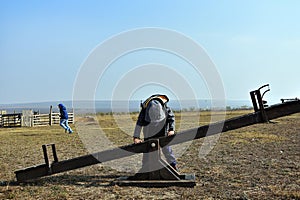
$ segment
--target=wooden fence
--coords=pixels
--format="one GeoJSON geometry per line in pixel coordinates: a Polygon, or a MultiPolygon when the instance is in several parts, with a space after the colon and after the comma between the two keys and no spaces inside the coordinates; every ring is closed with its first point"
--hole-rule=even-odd
{"type": "MultiPolygon", "coordinates": [[[[49,114],[37,114],[32,116],[32,125],[30,126],[44,126],[58,124],[60,123],[60,113],[51,113],[49,114]]],[[[70,124],[74,124],[74,113],[68,113],[69,117],[68,121],[70,124]]]]}
{"type": "MultiPolygon", "coordinates": [[[[0,114],[0,127],[15,127],[28,126],[26,127],[44,126],[58,124],[60,123],[60,113],[53,113],[52,110],[52,105],[50,108],[50,113],[48,114],[38,114],[40,113],[35,114],[30,110],[23,111],[22,113],[4,114],[0,114]]],[[[73,125],[75,121],[74,116],[74,112],[70,112],[68,113],[69,117],[68,122],[73,125]]]]}
{"type": "Polygon", "coordinates": [[[0,117],[0,127],[21,127],[22,125],[22,113],[15,113],[13,114],[1,114],[0,117]]]}

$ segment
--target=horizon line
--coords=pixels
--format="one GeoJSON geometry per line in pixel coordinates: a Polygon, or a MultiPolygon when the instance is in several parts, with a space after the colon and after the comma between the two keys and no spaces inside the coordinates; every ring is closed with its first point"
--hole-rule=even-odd
{"type": "MultiPolygon", "coordinates": [[[[6,105],[23,104],[43,103],[63,102],[75,102],[94,101],[127,101],[129,100],[122,99],[118,100],[100,99],[96,99],[98,100],[75,100],[77,101],[69,100],[56,100],[42,101],[24,102],[5,103],[0,103],[0,106],[6,105]]],[[[201,99],[183,99],[179,100],[177,99],[171,100],[168,102],[177,101],[186,101],[199,100],[203,100],[207,101],[208,100],[213,100],[211,99],[199,98],[201,99]]],[[[225,101],[251,101],[248,99],[236,99],[228,98],[230,99],[225,99],[225,101]]],[[[128,101],[143,101],[144,100],[138,99],[131,99],[131,100],[128,101]]],[[[213,99],[216,100],[224,100],[222,99],[213,99]]]]}

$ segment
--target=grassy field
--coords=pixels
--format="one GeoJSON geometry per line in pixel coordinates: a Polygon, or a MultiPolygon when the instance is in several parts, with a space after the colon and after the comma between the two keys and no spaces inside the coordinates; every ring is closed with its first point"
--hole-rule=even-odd
{"type": "MultiPolygon", "coordinates": [[[[178,159],[180,172],[185,173],[195,173],[197,184],[194,188],[171,187],[165,188],[121,187],[111,184],[115,179],[128,174],[100,164],[46,177],[26,183],[16,183],[14,171],[20,169],[34,165],[43,163],[42,144],[55,143],[59,160],[73,158],[88,153],[74,125],[75,133],[71,134],[64,133],[63,129],[57,125],[53,126],[26,128],[0,128],[0,199],[300,199],[300,113],[274,120],[274,123],[262,124],[257,124],[221,134],[215,147],[204,157],[199,157],[199,150],[203,144],[204,139],[195,140],[178,159]]],[[[117,146],[131,144],[132,138],[128,133],[132,132],[134,128],[124,121],[122,125],[122,115],[117,116],[119,124],[118,125],[112,115],[98,115],[97,119],[108,138],[117,146]]],[[[220,113],[201,112],[200,119],[197,113],[176,113],[176,125],[179,131],[198,126],[208,124],[213,116],[215,121],[223,117],[220,113]]],[[[252,111],[228,111],[225,118],[230,118],[251,112],[252,111]]],[[[77,117],[78,121],[91,120],[91,125],[94,120],[84,117],[77,117]]],[[[136,120],[137,113],[130,116],[132,120],[136,120]]]]}

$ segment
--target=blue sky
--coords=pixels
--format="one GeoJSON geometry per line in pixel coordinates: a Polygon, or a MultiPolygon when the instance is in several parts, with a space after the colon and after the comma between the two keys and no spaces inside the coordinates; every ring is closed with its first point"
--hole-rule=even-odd
{"type": "MultiPolygon", "coordinates": [[[[280,98],[300,97],[299,85],[300,63],[300,28],[299,24],[300,16],[300,1],[295,0],[279,1],[274,0],[258,1],[236,1],[232,0],[222,1],[178,1],[174,0],[132,1],[96,1],[91,0],[85,1],[68,0],[58,1],[19,1],[1,0],[0,5],[0,65],[1,69],[0,84],[0,104],[71,100],[75,82],[81,67],[92,51],[100,44],[109,38],[122,32],[138,28],[153,27],[174,30],[191,38],[204,48],[216,67],[222,79],[227,99],[249,99],[249,91],[254,89],[266,83],[270,83],[271,91],[267,98],[274,102],[279,102],[280,98]]],[[[177,58],[172,61],[167,61],[172,56],[164,56],[162,63],[168,63],[178,70],[182,70],[183,76],[190,81],[193,88],[196,92],[197,98],[209,98],[209,94],[202,80],[194,77],[192,73],[182,69],[183,65],[172,65],[177,58]]],[[[116,66],[107,71],[106,83],[107,87],[99,86],[95,93],[96,99],[109,98],[108,92],[115,83],[110,81],[110,76],[114,75],[113,80],[118,79],[117,75],[122,76],[122,72],[127,73],[116,66]]],[[[135,92],[136,98],[142,98],[148,90],[159,91],[160,88],[146,87],[135,92]]],[[[124,63],[130,65],[130,59],[141,59],[137,54],[137,58],[132,55],[124,56],[124,63]]],[[[141,60],[139,64],[152,62],[145,56],[145,60],[141,60]]],[[[161,61],[159,55],[154,58],[156,63],[161,61]]],[[[148,51],[149,55],[155,55],[155,53],[148,51]]]]}

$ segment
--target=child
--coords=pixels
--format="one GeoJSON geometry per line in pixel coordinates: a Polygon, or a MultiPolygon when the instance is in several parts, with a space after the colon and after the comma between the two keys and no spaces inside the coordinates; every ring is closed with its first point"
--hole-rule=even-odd
{"type": "Polygon", "coordinates": [[[60,126],[62,126],[65,130],[66,131],[71,134],[72,132],[73,134],[73,132],[69,125],[68,124],[68,113],[65,106],[64,105],[60,103],[59,105],[58,103],[58,107],[60,112],[60,126]]]}
{"type": "MultiPolygon", "coordinates": [[[[134,131],[133,140],[135,144],[143,141],[140,138],[141,129],[143,128],[144,139],[145,141],[156,138],[168,135],[169,136],[175,134],[175,118],[174,114],[170,108],[166,104],[169,100],[166,95],[161,95],[157,94],[151,96],[141,104],[142,108],[139,114],[135,129],[134,131]]],[[[161,149],[166,158],[168,163],[175,169],[177,170],[176,164],[176,160],[173,154],[172,150],[170,146],[166,146],[161,149]]],[[[147,154],[143,154],[143,167],[147,164],[148,159],[147,154]]]]}

